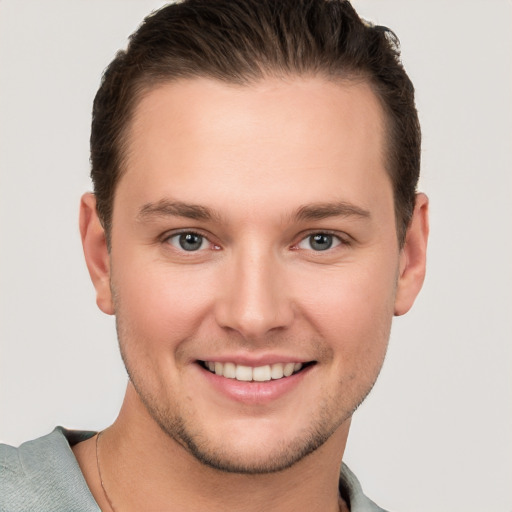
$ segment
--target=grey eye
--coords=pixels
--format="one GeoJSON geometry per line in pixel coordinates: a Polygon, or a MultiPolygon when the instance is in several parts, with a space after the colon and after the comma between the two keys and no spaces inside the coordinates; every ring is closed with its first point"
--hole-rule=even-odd
{"type": "Polygon", "coordinates": [[[337,236],[326,233],[315,233],[304,238],[298,245],[299,248],[304,249],[316,251],[325,251],[340,244],[341,242],[337,236]]]}
{"type": "Polygon", "coordinates": [[[182,233],[169,237],[169,243],[175,247],[189,252],[196,251],[203,249],[208,242],[204,237],[196,233],[190,232],[186,233],[182,233]]]}
{"type": "Polygon", "coordinates": [[[309,236],[310,245],[313,250],[321,251],[326,250],[332,247],[333,243],[333,239],[332,235],[324,234],[317,234],[309,236]]]}

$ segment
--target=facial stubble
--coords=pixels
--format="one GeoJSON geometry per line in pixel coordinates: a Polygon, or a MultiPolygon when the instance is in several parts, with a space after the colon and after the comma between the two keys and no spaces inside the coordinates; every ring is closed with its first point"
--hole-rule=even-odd
{"type": "MultiPolygon", "coordinates": [[[[314,421],[305,427],[292,439],[283,440],[262,460],[247,461],[245,455],[232,450],[227,446],[217,446],[212,443],[207,431],[199,429],[189,414],[181,408],[179,404],[163,403],[156,394],[152,394],[144,376],[135,371],[125,348],[125,344],[128,334],[119,310],[116,306],[116,325],[121,355],[131,382],[140,400],[151,417],[160,428],[162,432],[196,459],[202,465],[224,472],[249,475],[266,474],[283,471],[295,465],[317,450],[348,420],[370,392],[378,376],[384,357],[368,386],[355,396],[350,382],[358,379],[352,375],[340,380],[336,389],[347,390],[343,396],[339,396],[332,392],[325,396],[315,414],[314,421]]],[[[218,416],[222,416],[221,410],[218,416]]]]}

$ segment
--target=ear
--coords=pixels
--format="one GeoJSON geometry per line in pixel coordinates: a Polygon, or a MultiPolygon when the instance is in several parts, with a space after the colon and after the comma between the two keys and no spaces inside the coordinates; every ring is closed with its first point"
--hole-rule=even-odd
{"type": "Polygon", "coordinates": [[[394,314],[397,316],[407,313],[412,306],[422,286],[424,280],[426,269],[426,252],[429,229],[428,214],[428,197],[424,194],[417,194],[415,207],[412,218],[406,233],[406,237],[404,246],[401,251],[400,256],[399,274],[396,293],[394,314]]]}
{"type": "Polygon", "coordinates": [[[114,314],[114,310],[110,285],[110,261],[105,232],[97,214],[96,205],[96,199],[93,193],[87,193],[82,196],[80,206],[80,230],[83,248],[86,262],[91,279],[96,290],[96,301],[99,308],[105,313],[110,315],[114,314]]]}

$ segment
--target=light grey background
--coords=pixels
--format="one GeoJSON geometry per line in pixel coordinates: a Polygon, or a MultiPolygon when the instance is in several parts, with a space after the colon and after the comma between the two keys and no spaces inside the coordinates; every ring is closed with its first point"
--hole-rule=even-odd
{"type": "MultiPolygon", "coordinates": [[[[512,3],[508,0],[453,1],[359,0],[353,2],[365,17],[393,28],[402,40],[404,62],[415,84],[424,137],[422,188],[431,198],[431,234],[427,282],[412,312],[395,321],[388,357],[378,385],[355,416],[345,459],[362,481],[368,494],[380,505],[398,512],[512,511],[512,3]]],[[[145,0],[24,0],[0,0],[0,441],[16,444],[48,432],[58,423],[71,428],[102,429],[116,418],[127,378],[118,354],[113,321],[96,310],[93,292],[82,257],[77,225],[78,204],[81,193],[89,188],[88,142],[91,105],[102,71],[144,15],[164,2],[145,0]]]]}

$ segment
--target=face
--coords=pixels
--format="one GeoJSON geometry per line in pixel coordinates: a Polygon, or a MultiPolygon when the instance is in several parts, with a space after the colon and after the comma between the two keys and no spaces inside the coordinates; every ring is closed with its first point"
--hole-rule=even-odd
{"type": "Polygon", "coordinates": [[[200,78],[163,85],[149,92],[139,103],[129,134],[126,170],[117,187],[114,204],[111,254],[103,281],[109,280],[110,287],[97,285],[99,305],[107,313],[115,312],[122,354],[131,382],[153,421],[201,462],[223,470],[250,473],[276,471],[290,466],[329,440],[340,436],[353,412],[374,384],[384,358],[405,258],[397,243],[391,183],[384,167],[383,112],[368,85],[298,79],[264,80],[251,86],[233,86],[200,78]]]}

